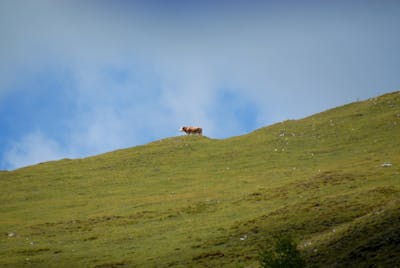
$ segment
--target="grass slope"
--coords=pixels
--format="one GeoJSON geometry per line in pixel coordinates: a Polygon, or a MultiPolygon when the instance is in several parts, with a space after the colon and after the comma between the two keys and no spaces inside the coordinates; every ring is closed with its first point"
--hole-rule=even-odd
{"type": "Polygon", "coordinates": [[[258,249],[271,246],[275,236],[288,232],[298,243],[300,249],[309,266],[322,267],[396,267],[400,262],[400,124],[400,91],[390,94],[340,107],[300,120],[283,122],[257,130],[249,134],[222,140],[214,140],[206,137],[184,136],[169,138],[141,146],[83,159],[49,162],[9,172],[0,172],[0,267],[6,267],[152,267],[258,267],[258,249]],[[390,167],[382,167],[382,163],[392,163],[390,167]]]}

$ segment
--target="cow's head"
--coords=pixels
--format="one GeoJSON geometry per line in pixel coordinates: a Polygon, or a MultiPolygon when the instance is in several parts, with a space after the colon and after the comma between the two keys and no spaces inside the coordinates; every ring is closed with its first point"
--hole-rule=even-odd
{"type": "Polygon", "coordinates": [[[184,131],[184,127],[182,127],[178,130],[180,131],[184,131]]]}

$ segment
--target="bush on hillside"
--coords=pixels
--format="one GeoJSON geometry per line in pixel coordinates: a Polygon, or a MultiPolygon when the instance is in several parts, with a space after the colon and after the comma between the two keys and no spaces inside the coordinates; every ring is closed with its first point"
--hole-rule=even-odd
{"type": "Polygon", "coordinates": [[[260,250],[260,261],[261,267],[266,268],[300,268],[305,267],[305,262],[302,258],[300,253],[297,248],[297,244],[288,236],[283,236],[276,239],[275,245],[273,249],[265,250],[260,250]]]}

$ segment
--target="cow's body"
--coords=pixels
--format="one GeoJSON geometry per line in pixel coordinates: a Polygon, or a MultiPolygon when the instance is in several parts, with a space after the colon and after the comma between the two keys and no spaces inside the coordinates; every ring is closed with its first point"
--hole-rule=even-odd
{"type": "Polygon", "coordinates": [[[187,135],[194,134],[202,135],[202,129],[201,127],[185,126],[183,127],[181,127],[180,131],[182,131],[186,133],[187,135]]]}

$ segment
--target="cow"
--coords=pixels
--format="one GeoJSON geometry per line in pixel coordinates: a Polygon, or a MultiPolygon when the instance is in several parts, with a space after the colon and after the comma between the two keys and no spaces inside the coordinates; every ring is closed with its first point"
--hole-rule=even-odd
{"type": "Polygon", "coordinates": [[[200,127],[186,126],[184,126],[180,128],[180,131],[182,131],[186,133],[187,135],[194,134],[202,135],[202,128],[200,127]]]}

